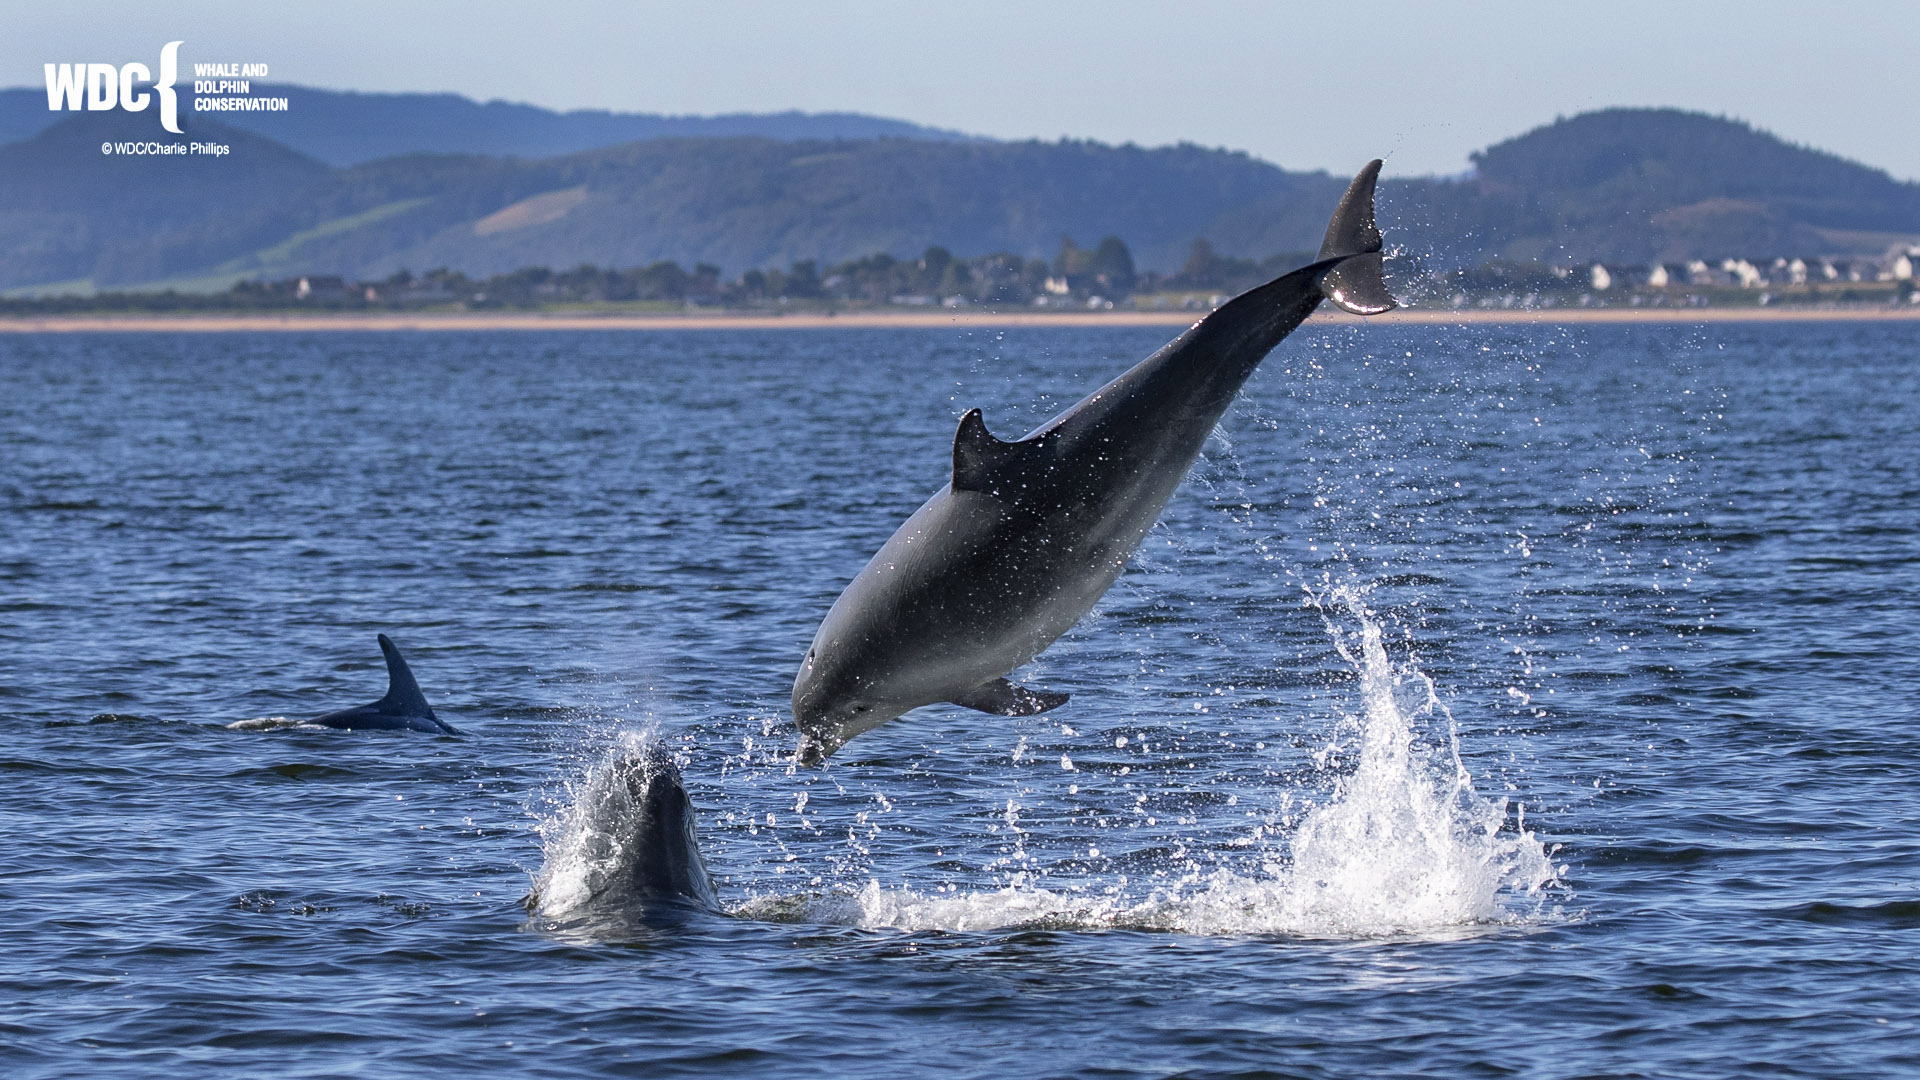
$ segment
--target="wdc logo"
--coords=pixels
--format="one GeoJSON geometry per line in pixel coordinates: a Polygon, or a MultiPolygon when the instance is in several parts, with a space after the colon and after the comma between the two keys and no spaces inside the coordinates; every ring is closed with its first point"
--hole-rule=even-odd
{"type": "Polygon", "coordinates": [[[147,108],[153,96],[157,95],[162,126],[169,132],[179,135],[177,94],[173,86],[178,73],[177,54],[184,41],[172,41],[161,49],[159,80],[154,82],[146,65],[135,62],[118,67],[108,64],[44,64],[50,111],[80,111],[83,107],[88,111],[107,111],[116,108],[139,113],[147,108]],[[136,83],[152,82],[152,94],[135,91],[136,83]]]}

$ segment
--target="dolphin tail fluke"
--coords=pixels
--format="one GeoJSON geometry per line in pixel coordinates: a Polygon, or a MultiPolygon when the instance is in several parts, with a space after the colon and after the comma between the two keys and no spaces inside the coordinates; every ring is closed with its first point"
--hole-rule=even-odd
{"type": "Polygon", "coordinates": [[[1330,221],[1317,259],[1322,260],[1381,251],[1383,246],[1382,237],[1377,227],[1374,208],[1374,194],[1378,176],[1383,164],[1382,160],[1376,159],[1367,164],[1354,178],[1330,221]]]}
{"type": "Polygon", "coordinates": [[[1355,315],[1377,315],[1393,309],[1399,305],[1386,288],[1383,275],[1382,255],[1376,251],[1346,258],[1321,277],[1320,286],[1323,295],[1341,309],[1355,315]]]}
{"type": "Polygon", "coordinates": [[[1382,162],[1377,159],[1368,163],[1354,178],[1331,219],[1319,255],[1320,261],[1342,260],[1320,278],[1321,293],[1339,307],[1353,314],[1370,315],[1392,310],[1398,305],[1385,286],[1381,251],[1384,244],[1375,219],[1374,192],[1382,162]]]}
{"type": "Polygon", "coordinates": [[[386,695],[377,704],[380,711],[394,715],[423,717],[438,722],[400,651],[386,635],[380,634],[378,640],[389,669],[389,688],[386,695]]]}

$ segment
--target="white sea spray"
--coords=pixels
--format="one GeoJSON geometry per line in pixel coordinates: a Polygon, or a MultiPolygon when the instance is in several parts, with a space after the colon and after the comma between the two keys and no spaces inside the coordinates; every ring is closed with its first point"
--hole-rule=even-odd
{"type": "Polygon", "coordinates": [[[1192,870],[1142,896],[1125,884],[1046,887],[1024,845],[1013,802],[1004,815],[1018,854],[988,868],[1012,872],[997,890],[972,890],[951,883],[926,891],[869,881],[855,891],[750,899],[735,912],[744,916],[904,930],[978,931],[1020,926],[1090,929],[1121,927],[1216,935],[1294,935],[1320,937],[1444,936],[1480,927],[1523,923],[1539,916],[1544,889],[1559,880],[1546,848],[1506,799],[1481,797],[1460,754],[1457,725],[1424,672],[1390,658],[1378,620],[1357,588],[1334,588],[1317,600],[1335,647],[1357,675],[1358,707],[1335,740],[1357,746],[1350,771],[1337,778],[1325,800],[1298,813],[1290,839],[1290,855],[1256,871],[1192,870]],[[1444,739],[1418,737],[1435,720],[1443,722],[1444,739]]]}

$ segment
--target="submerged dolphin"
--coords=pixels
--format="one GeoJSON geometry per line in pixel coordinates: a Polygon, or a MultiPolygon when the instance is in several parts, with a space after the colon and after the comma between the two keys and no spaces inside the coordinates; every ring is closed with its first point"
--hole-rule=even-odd
{"type": "Polygon", "coordinates": [[[1382,279],[1382,241],[1374,220],[1373,193],[1381,162],[1375,160],[1356,175],[1329,224],[1318,261],[1237,296],[1150,357],[1019,441],[1005,442],[988,433],[977,408],[963,415],[955,438],[952,479],[903,524],[838,598],[822,623],[796,677],[791,704],[800,734],[799,761],[816,765],[853,737],[919,706],[945,701],[1009,717],[1036,714],[1063,704],[1068,696],[1016,686],[1004,677],[1042,651],[1083,616],[1113,583],[1191,466],[1224,411],[1260,361],[1326,298],[1352,314],[1378,314],[1396,306],[1382,279]]]}
{"type": "Polygon", "coordinates": [[[305,723],[341,729],[362,730],[413,730],[453,735],[460,734],[455,729],[438,719],[425,698],[400,652],[386,635],[380,634],[377,639],[388,664],[389,688],[384,697],[368,705],[331,712],[312,718],[305,723]]]}
{"type": "Polygon", "coordinates": [[[658,742],[650,738],[636,750],[618,756],[594,771],[575,810],[582,815],[573,834],[596,867],[587,877],[585,890],[555,887],[555,865],[572,863],[571,857],[551,858],[526,903],[530,909],[548,915],[572,914],[583,910],[620,915],[664,914],[679,909],[721,910],[715,886],[698,848],[693,808],[676,761],[658,742]]]}

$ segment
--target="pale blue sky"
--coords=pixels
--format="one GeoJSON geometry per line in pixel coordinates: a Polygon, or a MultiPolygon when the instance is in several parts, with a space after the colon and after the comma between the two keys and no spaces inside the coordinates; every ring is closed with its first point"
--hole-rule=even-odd
{"type": "Polygon", "coordinates": [[[1668,105],[1739,117],[1786,138],[1920,179],[1920,5],[1911,0],[1612,3],[1254,3],[1200,0],[1177,6],[1112,0],[1049,4],[964,0],[947,3],[549,2],[338,0],[302,5],[176,1],[165,4],[13,5],[0,40],[0,85],[40,85],[45,61],[154,62],[164,41],[184,38],[183,61],[266,61],[277,80],[353,90],[442,90],[556,107],[676,113],[847,109],[1006,138],[1071,136],[1155,145],[1183,140],[1243,150],[1284,166],[1348,172],[1370,156],[1386,156],[1392,174],[1454,173],[1466,167],[1468,152],[1564,115],[1612,105],[1668,105]]]}

